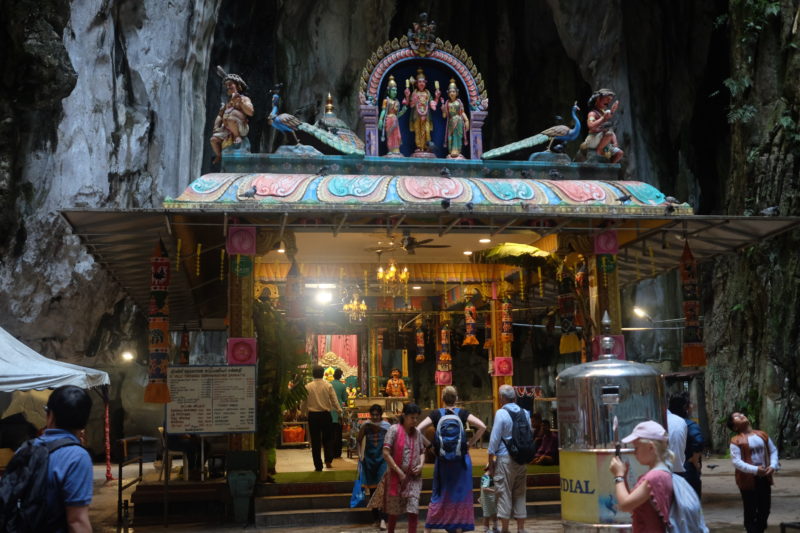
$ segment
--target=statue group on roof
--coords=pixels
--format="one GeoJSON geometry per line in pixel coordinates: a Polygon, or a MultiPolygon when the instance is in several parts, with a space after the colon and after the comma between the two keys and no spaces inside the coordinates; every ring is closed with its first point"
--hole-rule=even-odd
{"type": "MultiPolygon", "coordinates": [[[[323,118],[311,125],[288,113],[280,113],[282,84],[276,84],[271,93],[271,110],[267,118],[268,125],[294,140],[294,146],[281,146],[279,152],[303,157],[321,155],[328,149],[340,154],[365,156],[404,157],[463,159],[467,148],[471,159],[492,159],[548,142],[546,150],[532,153],[528,159],[565,163],[573,161],[563,152],[565,144],[577,139],[582,132],[577,103],[572,108],[573,125],[557,124],[535,135],[483,153],[482,126],[487,114],[488,100],[482,79],[472,59],[457,45],[441,41],[435,34],[436,24],[423,13],[406,36],[384,44],[372,55],[362,73],[360,89],[361,111],[366,129],[366,144],[334,114],[332,99],[329,94],[323,118]],[[409,67],[416,70],[416,75],[405,79],[403,98],[399,98],[397,77],[407,78],[409,67]],[[439,78],[449,79],[445,98],[441,94],[439,78]],[[304,142],[310,142],[313,146],[302,145],[298,136],[302,132],[304,142]],[[434,91],[429,90],[429,74],[434,80],[434,91]],[[384,97],[378,110],[378,95],[384,91],[384,97]],[[466,100],[461,100],[459,88],[464,89],[466,100]]],[[[230,149],[250,151],[246,139],[249,129],[249,120],[254,114],[253,104],[246,94],[247,85],[240,75],[226,73],[218,66],[227,95],[215,120],[210,142],[214,154],[213,165],[220,161],[223,150],[230,149]]],[[[589,162],[619,163],[624,155],[612,127],[619,105],[614,91],[604,88],[594,92],[589,99],[586,120],[587,135],[580,146],[580,153],[589,162]]]]}

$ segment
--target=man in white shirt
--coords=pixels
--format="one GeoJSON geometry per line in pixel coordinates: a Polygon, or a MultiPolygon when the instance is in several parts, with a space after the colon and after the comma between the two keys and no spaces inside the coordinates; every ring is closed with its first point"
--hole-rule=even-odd
{"type": "Polygon", "coordinates": [[[778,451],[772,440],[765,432],[752,429],[748,419],[743,413],[735,412],[728,417],[727,426],[737,434],[731,439],[730,450],[732,461],[735,468],[735,479],[741,494],[744,510],[744,525],[747,533],[761,533],[766,530],[771,504],[771,489],[773,473],[779,469],[778,451]]]}
{"type": "Polygon", "coordinates": [[[322,471],[321,447],[324,452],[325,466],[332,469],[333,451],[333,429],[331,412],[335,411],[341,416],[343,411],[340,403],[337,399],[332,385],[323,379],[324,369],[318,365],[313,367],[312,372],[313,381],[306,384],[307,396],[300,410],[307,416],[311,443],[312,455],[315,471],[322,471]]]}
{"type": "Polygon", "coordinates": [[[686,471],[684,465],[685,459],[685,453],[688,430],[686,422],[684,419],[668,410],[667,411],[667,420],[669,439],[669,448],[673,453],[675,457],[672,467],[674,473],[682,474],[686,471]]]}
{"type": "Polygon", "coordinates": [[[518,532],[524,532],[524,524],[526,516],[527,465],[517,463],[509,454],[503,439],[510,439],[512,435],[513,424],[512,413],[516,414],[523,411],[525,422],[530,425],[530,414],[516,404],[516,394],[513,387],[509,385],[501,385],[498,390],[501,407],[495,414],[493,426],[488,448],[488,473],[494,479],[497,508],[497,516],[502,524],[502,531],[508,532],[510,519],[516,518],[518,532]]]}

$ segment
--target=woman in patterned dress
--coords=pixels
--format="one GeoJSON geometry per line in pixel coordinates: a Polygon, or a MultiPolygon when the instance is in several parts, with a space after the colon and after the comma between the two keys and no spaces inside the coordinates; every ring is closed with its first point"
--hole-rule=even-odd
{"type": "Polygon", "coordinates": [[[416,428],[421,410],[416,404],[410,403],[404,406],[399,424],[391,426],[384,439],[383,456],[387,466],[387,471],[371,498],[368,507],[383,509],[388,516],[387,533],[394,533],[398,516],[404,513],[408,514],[408,533],[416,533],[418,519],[419,497],[422,486],[421,472],[424,461],[424,446],[421,434],[416,428]]]}

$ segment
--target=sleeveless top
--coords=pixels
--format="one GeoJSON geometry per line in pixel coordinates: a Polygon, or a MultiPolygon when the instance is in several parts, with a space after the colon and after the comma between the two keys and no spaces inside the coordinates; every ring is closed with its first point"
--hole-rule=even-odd
{"type": "Polygon", "coordinates": [[[673,497],[672,474],[659,469],[652,469],[639,478],[634,488],[638,487],[644,480],[648,481],[651,492],[650,501],[645,502],[632,511],[632,523],[634,533],[654,533],[665,532],[673,497]]]}

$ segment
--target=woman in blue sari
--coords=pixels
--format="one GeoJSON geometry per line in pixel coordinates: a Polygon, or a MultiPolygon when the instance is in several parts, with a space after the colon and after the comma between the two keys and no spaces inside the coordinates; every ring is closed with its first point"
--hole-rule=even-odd
{"type": "MultiPolygon", "coordinates": [[[[474,521],[472,471],[472,463],[468,452],[457,459],[449,460],[437,454],[435,465],[431,500],[426,517],[425,532],[429,533],[432,529],[443,529],[449,532],[474,531],[474,521]]],[[[466,410],[454,406],[458,399],[455,387],[447,386],[442,391],[443,408],[432,411],[416,428],[421,432],[430,425],[436,428],[441,418],[447,414],[456,414],[465,428],[469,423],[475,430],[475,434],[468,444],[471,448],[481,437],[486,428],[484,423],[466,410]]]]}
{"type": "MultiPolygon", "coordinates": [[[[357,435],[357,441],[359,448],[359,457],[360,461],[362,486],[373,492],[385,473],[387,466],[383,456],[383,446],[385,436],[390,426],[388,422],[382,419],[383,410],[380,405],[374,404],[369,408],[370,419],[362,424],[357,435]]],[[[380,526],[385,517],[381,515],[378,509],[373,509],[376,521],[376,526],[380,526]]]]}

